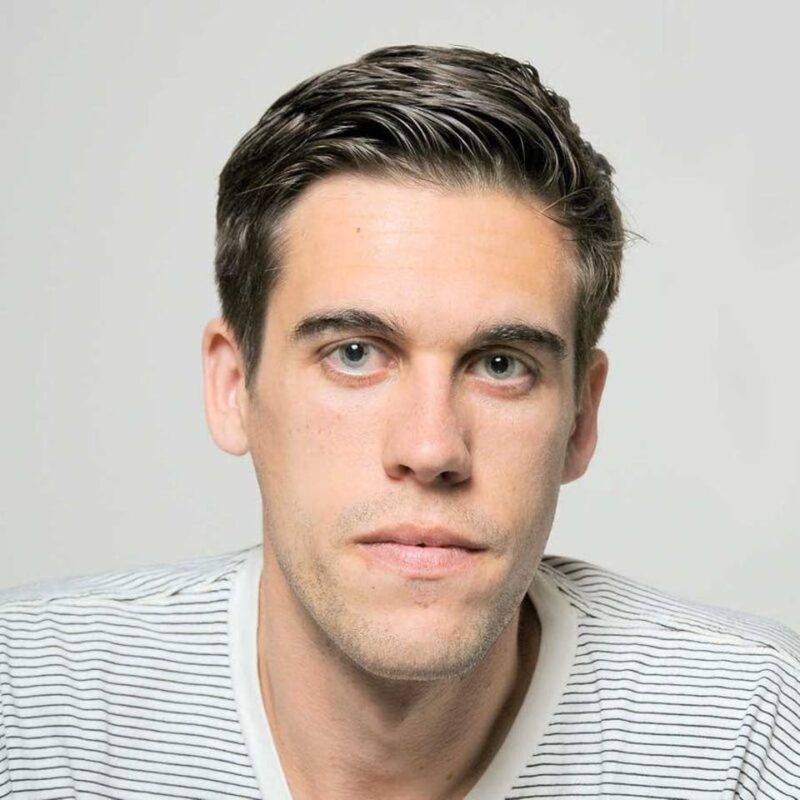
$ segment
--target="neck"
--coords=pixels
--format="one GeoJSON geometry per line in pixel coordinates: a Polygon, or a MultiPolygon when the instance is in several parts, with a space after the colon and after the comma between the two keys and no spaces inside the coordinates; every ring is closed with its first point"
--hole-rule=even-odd
{"type": "Polygon", "coordinates": [[[258,667],[261,692],[274,741],[287,781],[296,800],[381,798],[385,799],[417,797],[441,800],[461,800],[481,777],[505,738],[525,696],[537,659],[540,629],[537,614],[527,597],[481,662],[469,672],[458,677],[428,681],[392,680],[370,674],[342,655],[323,635],[283,580],[279,569],[266,559],[259,588],[258,667]]]}

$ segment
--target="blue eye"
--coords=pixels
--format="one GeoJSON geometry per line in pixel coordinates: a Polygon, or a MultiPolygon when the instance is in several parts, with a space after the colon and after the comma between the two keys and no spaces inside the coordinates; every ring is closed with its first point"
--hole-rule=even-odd
{"type": "Polygon", "coordinates": [[[522,367],[523,371],[532,372],[531,368],[529,367],[516,357],[510,354],[498,351],[480,357],[476,362],[489,364],[489,374],[507,381],[508,377],[515,378],[522,376],[514,373],[513,366],[515,364],[522,367]],[[499,374],[496,370],[501,370],[503,374],[499,374]]]}
{"type": "Polygon", "coordinates": [[[339,346],[332,351],[332,353],[341,353],[343,357],[341,363],[350,366],[358,366],[363,363],[365,359],[364,355],[373,346],[368,343],[357,341],[352,341],[339,346]]]}

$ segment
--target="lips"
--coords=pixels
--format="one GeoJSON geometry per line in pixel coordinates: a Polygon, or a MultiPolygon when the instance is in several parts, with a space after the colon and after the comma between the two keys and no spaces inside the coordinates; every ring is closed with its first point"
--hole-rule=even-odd
{"type": "Polygon", "coordinates": [[[373,544],[384,543],[418,547],[453,548],[460,548],[472,551],[477,551],[485,549],[481,544],[457,532],[441,526],[427,527],[404,523],[399,525],[381,528],[357,539],[358,544],[373,544]]]}
{"type": "Polygon", "coordinates": [[[441,526],[428,527],[405,523],[378,529],[355,540],[356,548],[371,569],[395,574],[403,578],[433,581],[460,574],[482,562],[485,557],[486,548],[476,541],[460,533],[441,526]]]}

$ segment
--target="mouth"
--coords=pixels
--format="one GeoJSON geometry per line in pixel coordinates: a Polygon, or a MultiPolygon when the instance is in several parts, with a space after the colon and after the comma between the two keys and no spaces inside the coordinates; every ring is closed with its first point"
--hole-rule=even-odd
{"type": "Polygon", "coordinates": [[[472,551],[478,551],[486,549],[483,545],[458,532],[441,526],[431,527],[424,527],[412,524],[402,524],[375,530],[357,539],[358,544],[395,544],[412,547],[451,548],[457,548],[472,551]]]}
{"type": "Polygon", "coordinates": [[[391,571],[407,578],[436,579],[468,569],[474,566],[486,548],[464,535],[446,528],[438,527],[425,528],[414,525],[402,525],[376,530],[358,539],[355,543],[371,568],[391,571]]]}

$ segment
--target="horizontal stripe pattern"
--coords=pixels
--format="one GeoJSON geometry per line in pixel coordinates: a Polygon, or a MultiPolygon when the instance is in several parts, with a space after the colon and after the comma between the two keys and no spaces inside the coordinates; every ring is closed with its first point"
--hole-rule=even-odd
{"type": "MultiPolygon", "coordinates": [[[[232,580],[249,555],[250,549],[214,557],[33,585],[0,593],[0,799],[127,798],[261,798],[239,721],[229,655],[229,606],[232,580]]],[[[505,800],[562,797],[745,800],[799,800],[800,790],[800,639],[793,631],[772,620],[682,600],[585,562],[549,555],[538,568],[578,612],[577,647],[563,693],[540,741],[534,744],[505,800]]]]}
{"type": "Polygon", "coordinates": [[[228,649],[228,608],[231,582],[245,554],[241,553],[29,586],[0,594],[0,791],[0,797],[51,799],[60,798],[203,798],[260,798],[259,790],[241,732],[233,695],[228,649]]]}
{"type": "Polygon", "coordinates": [[[800,639],[791,629],[771,620],[685,601],[584,562],[548,555],[540,566],[579,611],[577,649],[569,678],[558,706],[537,748],[521,771],[510,798],[593,797],[683,800],[687,798],[799,800],[800,784],[800,639]]]}

